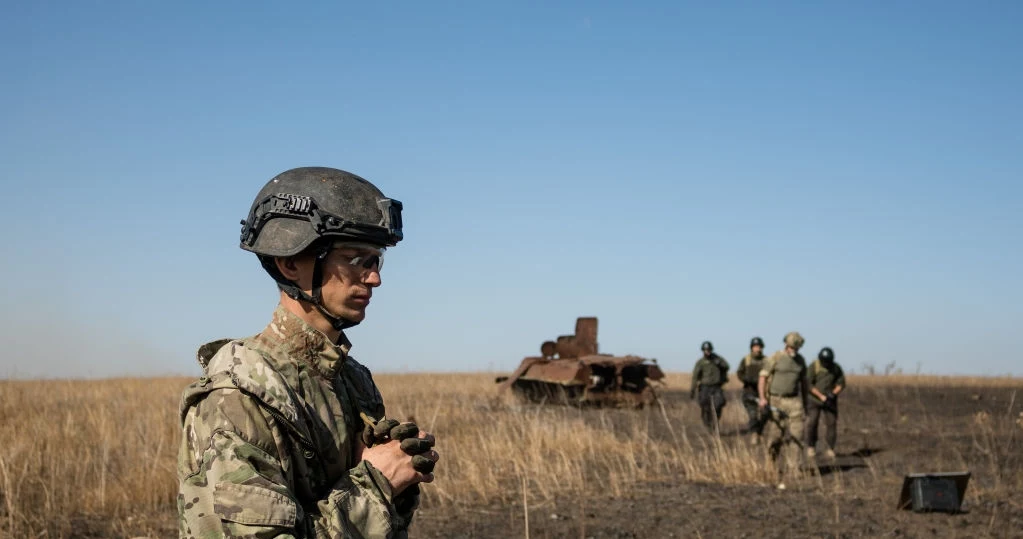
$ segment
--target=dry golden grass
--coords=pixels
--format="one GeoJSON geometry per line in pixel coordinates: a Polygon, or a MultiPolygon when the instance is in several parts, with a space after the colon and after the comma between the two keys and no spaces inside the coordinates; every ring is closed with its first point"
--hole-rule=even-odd
{"type": "Polygon", "coordinates": [[[1,528],[9,537],[68,537],[96,522],[110,522],[109,532],[124,536],[140,522],[143,529],[150,527],[153,515],[166,515],[175,504],[175,453],[180,436],[176,408],[185,379],[123,379],[98,381],[46,381],[0,382],[0,437],[4,442],[0,452],[1,528]]]}
{"type": "MultiPolygon", "coordinates": [[[[742,437],[723,439],[705,435],[695,405],[672,405],[637,411],[524,406],[496,395],[492,374],[410,374],[377,376],[390,415],[399,419],[412,418],[437,435],[442,456],[435,483],[424,489],[423,512],[436,515],[465,511],[482,504],[522,502],[536,503],[595,490],[621,495],[642,481],[669,479],[735,484],[768,484],[775,476],[760,447],[749,446],[742,437]]],[[[177,412],[180,391],[190,380],[170,378],[87,381],[0,381],[0,535],[7,537],[148,536],[173,537],[176,488],[175,457],[179,438],[177,412]]],[[[993,479],[976,485],[975,497],[1023,490],[1023,477],[1018,467],[1003,470],[1014,446],[1004,444],[1023,435],[1023,419],[1010,402],[1005,414],[975,414],[968,425],[946,426],[925,414],[913,416],[913,429],[970,429],[973,447],[958,449],[945,458],[949,465],[983,467],[993,479]]],[[[874,391],[879,401],[899,392],[901,402],[912,403],[914,387],[946,386],[986,388],[1020,385],[1020,380],[900,376],[852,378],[851,383],[864,391],[874,391]]],[[[903,472],[873,467],[853,481],[832,476],[816,478],[817,486],[838,496],[851,490],[891,486],[903,472]]],[[[733,400],[721,422],[737,427],[746,421],[741,406],[733,400]]],[[[688,375],[670,374],[666,383],[676,391],[688,389],[688,375]]],[[[879,412],[883,422],[909,417],[907,410],[893,408],[879,412]]],[[[875,436],[869,423],[863,437],[875,436]]]]}

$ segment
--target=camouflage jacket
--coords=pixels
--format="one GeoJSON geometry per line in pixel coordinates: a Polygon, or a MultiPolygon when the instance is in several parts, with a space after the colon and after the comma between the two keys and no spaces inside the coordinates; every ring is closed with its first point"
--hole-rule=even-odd
{"type": "Polygon", "coordinates": [[[350,345],[343,335],[336,346],[321,333],[279,306],[269,326],[260,334],[247,339],[215,341],[200,348],[198,356],[206,374],[184,390],[181,406],[183,437],[178,457],[180,538],[290,538],[407,537],[407,529],[419,499],[413,488],[394,498],[388,480],[367,461],[356,462],[354,456],[362,425],[360,411],[378,419],[384,416],[383,401],[368,370],[347,355],[350,345]]]}

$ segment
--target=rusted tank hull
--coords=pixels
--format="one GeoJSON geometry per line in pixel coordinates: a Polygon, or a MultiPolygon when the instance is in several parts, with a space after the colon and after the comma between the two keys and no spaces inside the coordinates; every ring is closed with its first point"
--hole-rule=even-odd
{"type": "Polygon", "coordinates": [[[600,355],[593,355],[575,359],[564,359],[526,358],[514,374],[510,377],[497,379],[503,389],[509,389],[517,395],[529,401],[576,405],[597,405],[639,407],[652,403],[657,397],[652,383],[665,378],[657,364],[648,363],[642,358],[631,356],[619,357],[600,355]]]}
{"type": "Polygon", "coordinates": [[[556,341],[546,341],[541,346],[542,357],[525,357],[513,374],[496,380],[503,391],[510,391],[530,401],[584,405],[589,404],[641,407],[657,399],[651,383],[664,379],[664,374],[656,364],[638,356],[614,356],[598,353],[597,331],[598,323],[596,317],[579,317],[574,334],[559,336],[556,341]]]}

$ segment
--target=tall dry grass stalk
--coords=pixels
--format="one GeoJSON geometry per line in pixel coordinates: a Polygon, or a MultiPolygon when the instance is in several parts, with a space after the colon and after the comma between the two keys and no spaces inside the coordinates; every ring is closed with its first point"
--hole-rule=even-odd
{"type": "Polygon", "coordinates": [[[66,537],[97,522],[112,521],[111,531],[129,528],[139,521],[144,531],[153,515],[166,515],[175,502],[176,488],[174,477],[176,444],[179,437],[176,408],[183,380],[120,379],[99,381],[56,381],[0,382],[0,465],[4,533],[12,537],[66,537]]]}
{"type": "MultiPolygon", "coordinates": [[[[424,489],[423,511],[438,515],[471,510],[482,505],[519,503],[531,507],[568,496],[583,498],[594,491],[622,496],[646,480],[674,480],[738,484],[769,484],[776,478],[761,446],[750,446],[744,437],[713,438],[702,431],[696,405],[674,403],[638,411],[522,405],[498,396],[491,374],[410,374],[377,376],[391,417],[414,420],[437,436],[442,457],[435,482],[424,489]]],[[[0,537],[72,537],[88,531],[99,536],[175,536],[175,458],[179,438],[177,412],[179,394],[189,379],[122,379],[118,380],[0,382],[0,537]]],[[[914,388],[951,384],[979,388],[996,387],[1000,380],[894,377],[857,377],[851,382],[878,402],[899,402],[879,407],[876,418],[866,420],[865,443],[886,425],[903,423],[904,429],[971,429],[970,447],[953,447],[943,458],[954,465],[983,466],[992,479],[976,484],[980,496],[1023,489],[1019,459],[1019,402],[1009,404],[1005,414],[973,417],[969,424],[947,425],[933,418],[919,398],[914,402],[914,388]]],[[[845,479],[838,474],[810,479],[818,488],[835,496],[835,519],[840,518],[838,498],[848,492],[894,486],[905,470],[879,467],[868,461],[869,472],[845,479]]],[[[746,421],[741,405],[733,398],[721,422],[734,428],[746,421]]],[[[671,374],[667,387],[688,389],[688,376],[671,374]]]]}

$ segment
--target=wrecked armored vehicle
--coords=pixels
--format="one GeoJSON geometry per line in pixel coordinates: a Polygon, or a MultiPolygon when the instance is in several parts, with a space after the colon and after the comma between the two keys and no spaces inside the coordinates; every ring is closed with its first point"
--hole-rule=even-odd
{"type": "Polygon", "coordinates": [[[657,399],[651,382],[662,380],[665,376],[655,361],[635,356],[616,356],[598,353],[597,332],[597,317],[581,317],[577,319],[575,334],[561,336],[555,341],[546,341],[541,346],[541,356],[524,358],[512,376],[503,376],[496,379],[501,391],[510,390],[517,395],[534,402],[549,402],[580,405],[587,404],[641,407],[657,399]]]}

